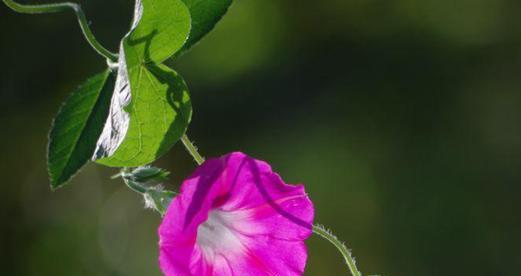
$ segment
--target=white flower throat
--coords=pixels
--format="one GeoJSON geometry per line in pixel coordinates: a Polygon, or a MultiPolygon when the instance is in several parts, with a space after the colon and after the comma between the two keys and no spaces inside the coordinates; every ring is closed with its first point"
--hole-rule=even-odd
{"type": "Polygon", "coordinates": [[[238,253],[243,251],[244,247],[240,239],[244,237],[233,228],[234,219],[238,216],[234,216],[233,212],[227,212],[223,211],[213,210],[209,212],[208,219],[198,227],[196,243],[199,247],[207,260],[213,260],[216,255],[223,254],[238,253]]]}

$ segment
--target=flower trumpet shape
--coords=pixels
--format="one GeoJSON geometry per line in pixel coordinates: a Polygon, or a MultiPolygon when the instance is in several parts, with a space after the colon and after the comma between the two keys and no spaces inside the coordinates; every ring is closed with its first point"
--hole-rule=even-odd
{"type": "Polygon", "coordinates": [[[307,256],[307,252],[304,240],[311,236],[314,211],[313,206],[302,185],[296,186],[286,184],[271,168],[267,163],[252,158],[242,153],[236,152],[218,158],[206,160],[182,185],[180,193],[171,203],[159,229],[160,243],[160,254],[159,261],[161,270],[167,275],[276,275],[287,276],[303,274],[307,256]]]}

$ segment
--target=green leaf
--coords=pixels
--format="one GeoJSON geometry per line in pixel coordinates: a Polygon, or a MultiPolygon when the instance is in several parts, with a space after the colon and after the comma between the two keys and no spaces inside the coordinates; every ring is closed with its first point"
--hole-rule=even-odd
{"type": "Polygon", "coordinates": [[[136,0],[136,5],[133,25],[130,31],[123,40],[122,47],[125,51],[127,64],[128,68],[144,63],[152,62],[159,64],[174,54],[183,47],[189,36],[191,27],[191,23],[190,12],[182,0],[136,0]]]}
{"type": "Polygon", "coordinates": [[[188,8],[190,12],[192,24],[190,35],[182,50],[183,51],[187,50],[195,44],[201,39],[210,31],[211,31],[219,20],[224,16],[232,2],[232,0],[182,0],[188,8]]]}
{"type": "Polygon", "coordinates": [[[97,162],[108,166],[123,167],[139,166],[150,163],[166,152],[182,135],[188,126],[191,116],[191,105],[186,85],[183,79],[174,71],[163,65],[157,65],[172,55],[182,47],[188,37],[191,24],[189,10],[181,0],[137,0],[134,18],[131,30],[122,41],[120,48],[118,76],[110,110],[110,115],[99,140],[94,158],[97,162]]]}
{"type": "Polygon", "coordinates": [[[71,178],[92,156],[99,136],[102,131],[108,113],[113,86],[114,81],[109,70],[95,76],[88,80],[72,94],[61,108],[53,123],[49,137],[48,154],[48,171],[50,176],[51,188],[55,189],[60,187],[67,183],[71,178]]]}
{"type": "MultiPolygon", "coordinates": [[[[174,143],[179,140],[186,130],[191,118],[192,109],[187,87],[181,76],[166,66],[162,65],[148,64],[128,69],[132,98],[131,102],[123,108],[129,117],[129,123],[124,138],[121,142],[117,141],[109,141],[109,145],[103,148],[115,148],[113,152],[106,152],[96,155],[102,159],[95,160],[101,164],[117,167],[134,167],[150,163],[169,150],[174,143]]],[[[106,126],[107,129],[115,129],[111,126],[106,126]]],[[[104,136],[113,137],[110,133],[104,136]]]]}

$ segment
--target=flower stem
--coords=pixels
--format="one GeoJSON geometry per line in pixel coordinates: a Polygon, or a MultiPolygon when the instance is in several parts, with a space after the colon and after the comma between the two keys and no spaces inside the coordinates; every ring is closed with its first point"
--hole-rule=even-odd
{"type": "Polygon", "coordinates": [[[353,276],[362,276],[361,272],[357,268],[355,260],[350,251],[343,242],[339,241],[337,237],[330,232],[332,231],[326,230],[322,225],[313,225],[313,232],[327,240],[335,246],[342,255],[350,271],[353,276]]]}
{"type": "Polygon", "coordinates": [[[205,161],[204,159],[199,153],[197,149],[193,143],[190,140],[186,134],[183,134],[182,138],[181,139],[186,149],[191,155],[194,159],[197,164],[200,165],[205,161]]]}
{"type": "Polygon", "coordinates": [[[117,54],[111,52],[102,46],[97,40],[90,29],[89,24],[83,11],[80,5],[75,3],[66,2],[62,3],[57,3],[37,5],[25,5],[17,3],[12,0],[2,0],[8,7],[15,11],[20,13],[31,14],[36,14],[55,13],[65,11],[69,9],[73,10],[76,16],[82,31],[85,38],[95,51],[102,56],[109,60],[113,62],[117,60],[118,56],[117,54]]]}

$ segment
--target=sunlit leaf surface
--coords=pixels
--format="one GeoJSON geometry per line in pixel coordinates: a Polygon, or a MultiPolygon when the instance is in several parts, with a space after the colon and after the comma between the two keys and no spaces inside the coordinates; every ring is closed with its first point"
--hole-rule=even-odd
{"type": "Polygon", "coordinates": [[[167,151],[182,135],[188,126],[191,116],[191,105],[187,87],[183,79],[174,71],[160,63],[172,55],[182,47],[189,35],[191,23],[188,9],[181,0],[145,0],[136,2],[134,21],[130,32],[122,41],[120,49],[119,69],[115,92],[112,101],[110,115],[99,141],[94,158],[101,164],[118,167],[143,165],[152,162],[167,151]]]}

